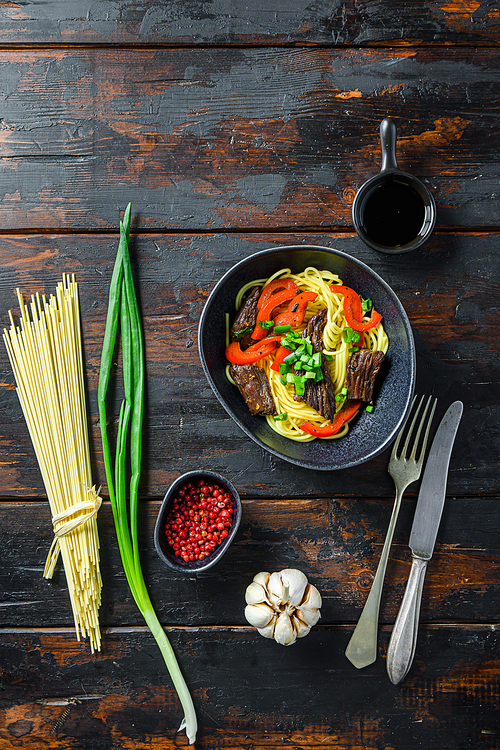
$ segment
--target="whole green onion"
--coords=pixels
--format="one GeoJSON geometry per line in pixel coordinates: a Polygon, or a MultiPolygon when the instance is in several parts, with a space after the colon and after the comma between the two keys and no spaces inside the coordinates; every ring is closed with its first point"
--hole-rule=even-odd
{"type": "Polygon", "coordinates": [[[143,412],[145,381],[144,347],[140,313],[135,292],[128,246],[130,230],[131,205],[129,204],[120,223],[120,240],[110,286],[106,326],[103,343],[98,388],[98,403],[104,462],[109,494],[123,567],[133,597],[160,649],[184,710],[184,718],[179,729],[185,728],[189,742],[194,745],[197,729],[197,721],[191,696],[181,672],[171,645],[152,605],[144,579],[140,562],[137,523],[138,491],[141,467],[143,412]],[[114,468],[107,433],[106,397],[113,363],[115,347],[120,327],[123,361],[123,382],[124,398],[121,405],[116,442],[116,450],[114,468]],[[127,504],[127,456],[130,456],[129,500],[127,504]]]}

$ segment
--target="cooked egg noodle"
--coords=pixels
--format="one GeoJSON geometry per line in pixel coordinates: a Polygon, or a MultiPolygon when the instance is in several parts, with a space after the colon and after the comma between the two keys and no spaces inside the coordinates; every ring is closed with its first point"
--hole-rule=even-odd
{"type": "MultiPolygon", "coordinates": [[[[289,268],[282,269],[268,278],[251,281],[241,288],[237,296],[235,306],[238,311],[247,291],[255,285],[263,287],[276,278],[291,278],[302,291],[314,291],[318,296],[314,301],[309,302],[303,324],[294,330],[301,333],[313,316],[323,308],[327,307],[327,321],[324,328],[322,356],[329,355],[331,359],[327,361],[336,395],[340,394],[346,383],[347,362],[353,345],[343,340],[343,331],[347,326],[343,308],[343,294],[330,291],[330,285],[343,283],[337,274],[324,270],[319,270],[314,267],[307,267],[302,273],[293,274],[289,268]]],[[[301,424],[307,420],[315,427],[321,427],[330,423],[304,401],[295,401],[295,387],[293,383],[282,383],[279,372],[271,369],[274,357],[270,356],[255,363],[263,368],[268,378],[278,416],[286,414],[286,419],[275,419],[273,415],[265,415],[268,424],[276,432],[296,441],[307,442],[317,438],[299,429],[301,424]]],[[[364,333],[364,349],[387,352],[389,341],[381,321],[375,327],[364,333]]],[[[339,432],[327,439],[335,439],[344,437],[350,428],[347,422],[339,432]]],[[[337,411],[341,408],[343,401],[339,399],[337,411]]],[[[234,383],[227,367],[227,372],[229,380],[234,383]]]]}

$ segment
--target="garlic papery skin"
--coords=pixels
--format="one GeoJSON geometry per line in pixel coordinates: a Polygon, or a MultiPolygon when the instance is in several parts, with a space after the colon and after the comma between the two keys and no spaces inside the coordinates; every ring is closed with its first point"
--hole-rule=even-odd
{"type": "Polygon", "coordinates": [[[270,574],[266,572],[257,574],[247,588],[245,594],[246,603],[245,616],[248,622],[255,627],[263,637],[272,638],[282,645],[290,645],[310,632],[311,627],[317,623],[320,617],[321,595],[301,571],[289,568],[270,574]]]}
{"type": "Polygon", "coordinates": [[[308,609],[320,609],[322,604],[322,600],[321,596],[319,592],[315,587],[310,584],[308,584],[305,590],[303,599],[300,605],[301,609],[307,608],[308,609]]]}
{"type": "Polygon", "coordinates": [[[297,637],[290,617],[286,611],[283,611],[278,617],[274,631],[274,639],[282,645],[290,645],[294,643],[297,637]]]}
{"type": "Polygon", "coordinates": [[[320,610],[300,609],[296,611],[296,617],[303,622],[310,628],[316,624],[320,618],[320,610]]]}
{"type": "Polygon", "coordinates": [[[264,628],[270,623],[274,615],[273,610],[266,604],[262,603],[260,604],[248,604],[245,608],[245,617],[250,624],[257,628],[264,628]]]}
{"type": "Polygon", "coordinates": [[[306,636],[310,631],[311,627],[302,621],[299,616],[294,616],[293,621],[293,625],[297,638],[301,638],[306,636]]]}
{"type": "Polygon", "coordinates": [[[266,588],[271,574],[268,572],[261,572],[255,575],[253,579],[253,582],[260,584],[263,588],[266,588]]]}
{"type": "Polygon", "coordinates": [[[260,635],[267,638],[274,638],[274,634],[276,623],[277,618],[277,614],[275,613],[271,621],[268,625],[263,628],[259,628],[257,629],[260,635]]]}
{"type": "Polygon", "coordinates": [[[273,606],[278,605],[283,601],[283,583],[279,573],[272,573],[268,581],[266,588],[268,593],[268,597],[270,602],[273,606]]]}
{"type": "Polygon", "coordinates": [[[267,603],[267,599],[266,592],[262,585],[254,581],[247,588],[245,594],[245,599],[247,604],[267,603]]]}
{"type": "Polygon", "coordinates": [[[308,580],[304,573],[295,569],[284,569],[280,574],[283,585],[288,589],[288,603],[296,608],[300,604],[304,596],[304,593],[308,584],[308,580]]]}

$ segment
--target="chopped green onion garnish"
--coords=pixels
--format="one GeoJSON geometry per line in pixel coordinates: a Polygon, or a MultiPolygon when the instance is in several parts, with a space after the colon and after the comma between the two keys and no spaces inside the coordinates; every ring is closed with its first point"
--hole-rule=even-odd
{"type": "Polygon", "coordinates": [[[298,360],[298,356],[296,351],[293,351],[293,352],[285,357],[283,361],[285,363],[288,365],[292,364],[298,360]]]}
{"type": "Polygon", "coordinates": [[[277,421],[284,421],[288,419],[288,414],[285,412],[282,413],[274,416],[274,419],[277,421]]]}
{"type": "Polygon", "coordinates": [[[245,334],[245,333],[252,332],[253,330],[253,326],[250,326],[243,328],[235,332],[234,332],[233,336],[234,338],[238,338],[245,334]]]}
{"type": "Polygon", "coordinates": [[[366,407],[366,411],[370,413],[374,411],[374,406],[372,405],[367,405],[366,407]]]}
{"type": "Polygon", "coordinates": [[[300,376],[294,375],[293,378],[295,385],[296,394],[300,396],[300,395],[304,395],[305,389],[305,376],[300,376]]]}
{"type": "Polygon", "coordinates": [[[315,372],[311,370],[305,372],[305,376],[303,376],[307,379],[316,379],[316,372],[315,372]]]}
{"type": "Polygon", "coordinates": [[[294,331],[290,330],[281,340],[281,345],[292,350],[296,349],[297,342],[302,340],[300,334],[298,334],[294,331]]]}
{"type": "Polygon", "coordinates": [[[368,312],[372,310],[373,304],[371,299],[365,299],[361,298],[361,303],[362,309],[364,312],[368,312]]]}
{"type": "Polygon", "coordinates": [[[342,332],[343,340],[347,343],[354,343],[359,342],[361,338],[361,334],[353,329],[349,327],[345,327],[342,332]]]}
{"type": "Polygon", "coordinates": [[[277,335],[281,335],[279,334],[285,333],[291,330],[291,326],[289,325],[283,325],[281,326],[275,326],[274,329],[274,333],[277,335]]]}
{"type": "Polygon", "coordinates": [[[263,329],[268,329],[272,328],[274,324],[272,320],[263,321],[259,320],[258,322],[258,326],[263,329]]]}

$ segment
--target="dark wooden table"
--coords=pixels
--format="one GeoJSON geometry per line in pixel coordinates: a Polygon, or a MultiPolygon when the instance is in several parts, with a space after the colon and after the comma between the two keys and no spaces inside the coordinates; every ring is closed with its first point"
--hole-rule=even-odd
{"type": "MultiPolygon", "coordinates": [[[[500,132],[499,9],[494,2],[432,2],[380,0],[325,2],[232,2],[37,0],[0,4],[0,280],[2,328],[16,302],[13,292],[53,291],[63,272],[74,272],[80,285],[95,481],[105,485],[97,414],[96,389],[110,277],[116,251],[118,220],[129,200],[133,204],[132,254],[143,314],[148,366],[146,441],[140,511],[142,561],[153,601],[173,644],[194,698],[199,722],[198,748],[457,749],[500,748],[500,598],[499,421],[500,132]],[[352,471],[314,473],[275,459],[247,439],[222,409],[206,382],[196,348],[197,323],[204,303],[217,280],[233,263],[262,248],[297,243],[325,245],[350,253],[375,269],[397,292],[411,319],[417,347],[417,391],[437,395],[439,417],[454,399],[466,406],[450,467],[447,502],[423,596],[421,624],[414,666],[404,682],[394,687],[386,677],[385,651],[410,567],[408,540],[418,485],[406,493],[390,557],[380,616],[379,659],[358,672],[343,654],[371,585],[392,508],[394,489],[387,471],[388,453],[352,471]],[[170,574],[155,554],[151,535],[164,491],[179,474],[192,469],[213,469],[231,478],[243,496],[243,519],[236,541],[222,563],[203,576],[186,578],[170,574]],[[401,168],[422,178],[436,197],[438,211],[435,235],[420,249],[406,256],[386,256],[367,249],[352,230],[351,205],[356,189],[380,168],[379,125],[383,116],[393,116],[398,128],[398,160],[401,168]],[[289,566],[302,569],[323,593],[322,619],[307,638],[286,649],[260,637],[244,620],[244,591],[254,573],[289,566]]],[[[109,503],[105,501],[99,515],[103,577],[102,652],[92,656],[86,642],[76,642],[62,567],[50,583],[41,577],[52,533],[48,503],[2,345],[0,433],[0,748],[96,750],[186,747],[181,708],[158,650],[133,602],[121,568],[109,503]],[[72,706],[74,695],[89,698],[72,706]]]]}

